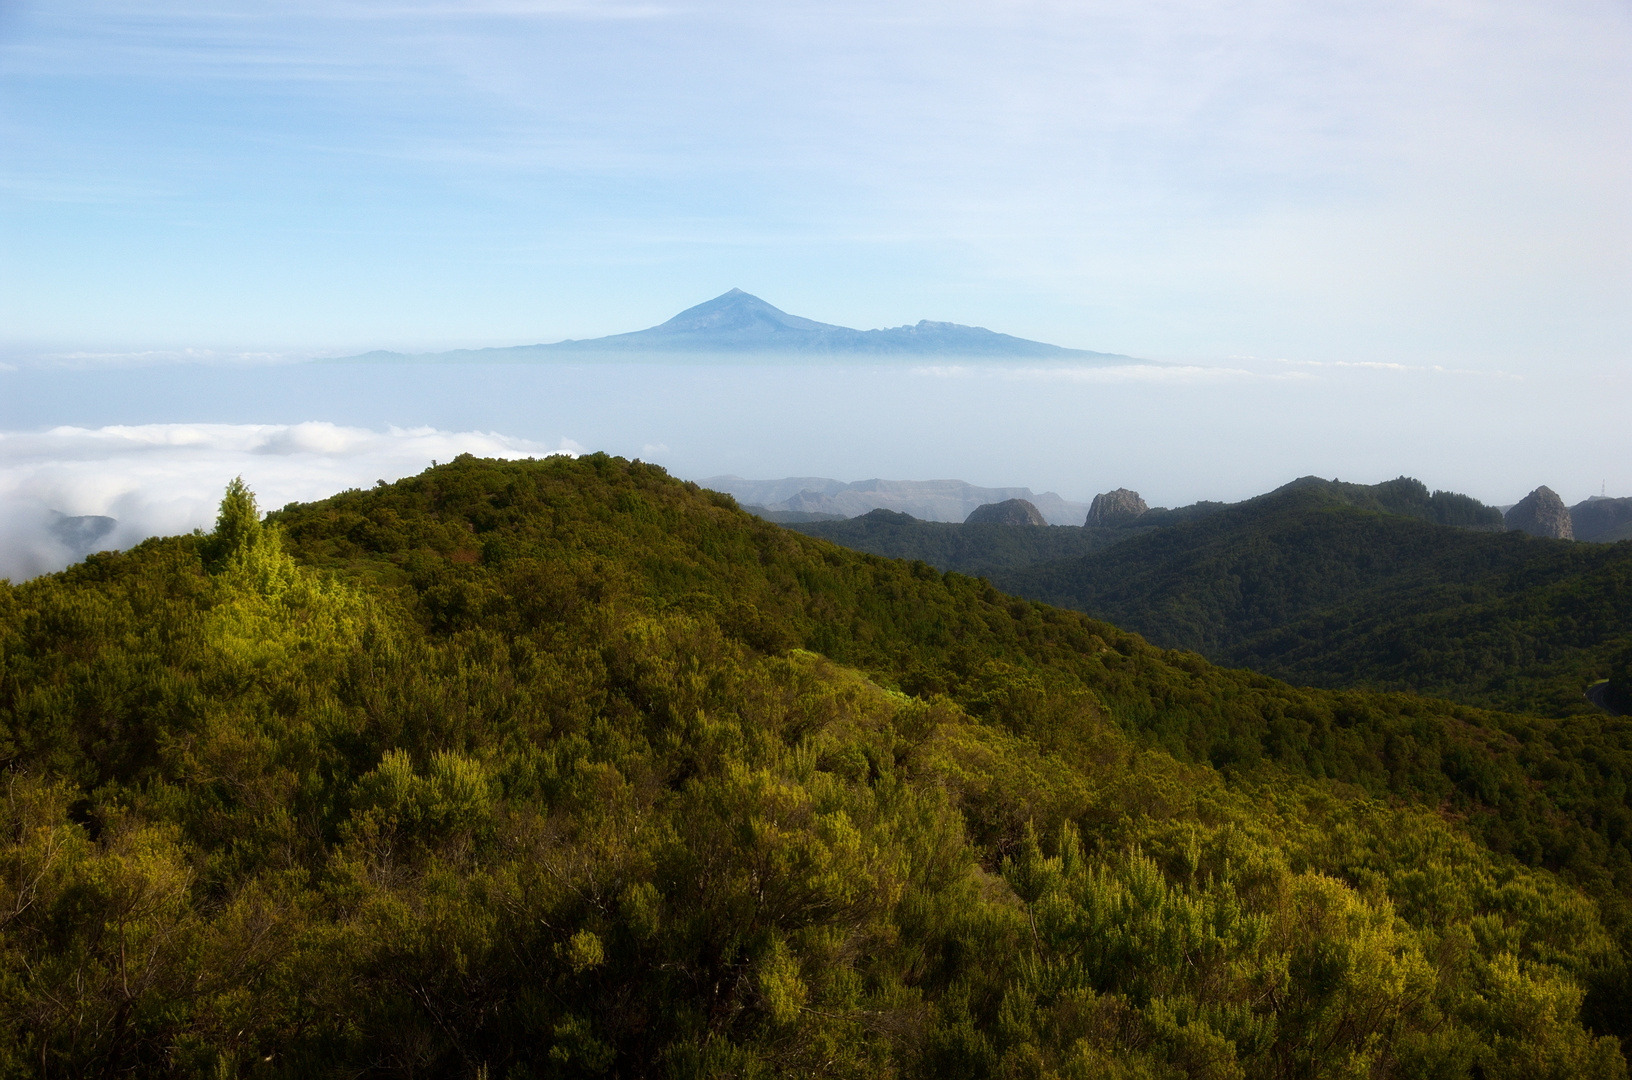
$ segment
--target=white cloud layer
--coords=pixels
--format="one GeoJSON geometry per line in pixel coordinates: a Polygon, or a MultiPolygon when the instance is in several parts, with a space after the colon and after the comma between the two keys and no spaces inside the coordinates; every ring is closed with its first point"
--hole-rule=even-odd
{"type": "Polygon", "coordinates": [[[1413,373],[1425,373],[1518,381],[1523,381],[1523,377],[1506,371],[1448,367],[1441,365],[1420,365],[1383,361],[1331,361],[1276,359],[1274,363],[1310,368],[1351,368],[1390,372],[1413,373]]]}
{"type": "Polygon", "coordinates": [[[38,433],[0,433],[0,576],[17,581],[65,567],[89,550],[124,549],[150,536],[174,534],[211,526],[224,485],[235,476],[243,476],[264,509],[325,497],[341,490],[395,480],[466,452],[488,457],[522,458],[583,451],[568,438],[554,446],[482,431],[451,432],[428,427],[379,431],[314,422],[297,424],[156,424],[94,428],[60,427],[38,433]]]}
{"type": "Polygon", "coordinates": [[[998,364],[953,364],[919,366],[912,369],[915,375],[946,379],[986,378],[1014,382],[1105,384],[1190,384],[1251,379],[1292,377],[1299,373],[1275,373],[1264,375],[1239,368],[1210,365],[1147,364],[1018,366],[998,364]]]}

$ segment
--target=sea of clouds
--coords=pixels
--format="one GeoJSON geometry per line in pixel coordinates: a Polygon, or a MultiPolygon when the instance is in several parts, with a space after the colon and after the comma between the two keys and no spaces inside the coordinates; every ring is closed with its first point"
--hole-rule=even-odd
{"type": "Polygon", "coordinates": [[[488,432],[390,428],[382,431],[315,422],[295,424],[151,424],[92,428],[60,427],[34,433],[0,433],[0,577],[17,581],[64,568],[91,551],[127,548],[148,537],[211,528],[224,487],[240,475],[255,493],[263,510],[407,476],[466,452],[486,457],[527,458],[582,451],[567,439],[554,446],[488,432]]]}

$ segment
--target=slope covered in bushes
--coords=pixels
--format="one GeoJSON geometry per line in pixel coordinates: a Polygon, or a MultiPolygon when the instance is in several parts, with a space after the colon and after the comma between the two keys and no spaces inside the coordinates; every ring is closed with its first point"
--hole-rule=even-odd
{"type": "Polygon", "coordinates": [[[398,484],[281,511],[263,528],[243,491],[230,491],[215,535],[162,539],[0,592],[0,754],[7,766],[0,868],[0,1009],[24,1021],[0,1033],[0,1069],[16,1074],[333,1075],[1624,1076],[1616,1042],[1623,880],[1614,730],[1558,741],[1559,725],[1404,698],[1307,692],[1165,651],[1082,616],[1003,596],[983,582],[846,551],[773,527],[650,467],[597,455],[577,461],[455,462],[398,484]]]}

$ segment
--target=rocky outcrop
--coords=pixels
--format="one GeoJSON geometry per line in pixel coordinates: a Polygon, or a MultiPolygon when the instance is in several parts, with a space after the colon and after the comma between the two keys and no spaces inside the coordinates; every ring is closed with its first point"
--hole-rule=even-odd
{"type": "Polygon", "coordinates": [[[1570,517],[1575,539],[1582,541],[1594,541],[1607,542],[1632,538],[1632,498],[1613,498],[1593,497],[1570,508],[1570,517]]]}
{"type": "Polygon", "coordinates": [[[1523,531],[1538,538],[1575,539],[1570,512],[1558,495],[1546,486],[1540,486],[1506,512],[1504,521],[1508,530],[1523,531]]]}
{"type": "Polygon", "coordinates": [[[965,520],[965,524],[994,524],[1020,526],[1047,526],[1047,521],[1035,505],[1024,499],[1015,498],[1000,502],[982,505],[973,510],[965,520]]]}
{"type": "Polygon", "coordinates": [[[1086,527],[1112,527],[1129,523],[1143,515],[1149,508],[1137,492],[1122,487],[1112,491],[1096,495],[1091,504],[1085,523],[1086,527]]]}

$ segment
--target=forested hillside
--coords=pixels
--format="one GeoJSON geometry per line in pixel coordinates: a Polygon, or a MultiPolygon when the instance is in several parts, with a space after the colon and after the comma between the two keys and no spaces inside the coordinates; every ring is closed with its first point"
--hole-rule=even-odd
{"type": "Polygon", "coordinates": [[[5,1075],[1411,1077],[1621,1076],[1632,884],[1632,745],[1615,717],[1532,719],[1404,696],[1307,691],[1157,647],[1081,614],[1010,598],[980,580],[848,551],[762,522],[656,468],[597,455],[575,461],[453,462],[411,479],[258,518],[248,492],[231,488],[214,534],[163,539],[0,591],[0,757],[7,769],[0,866],[1,1070],[5,1075]]]}
{"type": "Polygon", "coordinates": [[[1410,691],[1486,707],[1559,716],[1593,711],[1582,690],[1607,675],[1613,658],[1632,641],[1632,544],[1573,544],[1491,531],[1492,508],[1406,479],[1367,487],[1306,478],[1265,496],[1232,506],[1152,512],[1121,528],[1025,530],[933,524],[878,516],[794,528],[875,554],[923,559],[940,568],[984,576],[1011,593],[1090,613],[1165,646],[1196,650],[1219,664],[1247,667],[1302,685],[1410,691]]]}
{"type": "Polygon", "coordinates": [[[991,575],[1004,587],[1023,595],[1090,612],[1163,644],[1200,651],[1218,663],[1243,666],[1305,685],[1406,690],[1497,708],[1559,716],[1592,711],[1582,692],[1590,682],[1609,676],[1609,663],[1632,639],[1632,544],[1596,545],[1452,529],[1328,502],[1319,492],[1294,490],[1241,505],[1197,523],[1142,536],[1082,559],[1058,560],[991,575]]]}

